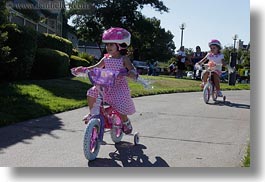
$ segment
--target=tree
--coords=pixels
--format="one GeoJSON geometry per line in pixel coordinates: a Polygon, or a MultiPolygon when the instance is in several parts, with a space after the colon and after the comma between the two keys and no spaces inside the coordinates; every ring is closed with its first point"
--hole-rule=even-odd
{"type": "Polygon", "coordinates": [[[8,9],[6,8],[6,4],[7,0],[3,0],[1,1],[0,2],[0,25],[7,23],[8,17],[8,9]]]}
{"type": "Polygon", "coordinates": [[[242,60],[242,64],[245,68],[246,67],[250,68],[250,51],[248,50],[245,51],[244,50],[240,58],[242,60]]]}
{"type": "MultiPolygon", "coordinates": [[[[242,64],[238,65],[237,64],[237,68],[244,67],[250,67],[250,51],[248,50],[244,50],[240,49],[238,50],[237,51],[237,60],[241,60],[242,64]]],[[[225,60],[228,64],[230,60],[230,55],[233,51],[233,47],[232,46],[230,47],[225,47],[222,52],[224,55],[225,60]]]]}
{"type": "Polygon", "coordinates": [[[142,60],[148,60],[152,59],[162,61],[164,62],[171,58],[174,53],[175,47],[173,40],[173,35],[170,31],[166,31],[163,27],[162,29],[160,25],[160,20],[157,19],[153,17],[154,18],[147,18],[143,16],[135,23],[135,28],[133,32],[133,46],[139,50],[141,56],[140,56],[142,60]]]}
{"type": "MultiPolygon", "coordinates": [[[[1,30],[1,26],[0,28],[0,64],[3,64],[5,62],[11,61],[11,59],[9,59],[10,51],[11,51],[10,47],[9,47],[4,43],[7,41],[8,37],[8,32],[4,31],[1,30]]],[[[7,23],[8,11],[6,7],[6,0],[4,0],[0,2],[0,25],[2,26],[7,23]]]]}
{"type": "Polygon", "coordinates": [[[69,5],[68,17],[74,16],[73,22],[80,38],[86,41],[92,41],[97,43],[100,49],[101,40],[101,36],[104,30],[113,27],[123,27],[127,29],[131,32],[135,31],[135,25],[140,18],[142,18],[141,13],[138,8],[144,8],[144,5],[149,5],[158,11],[163,12],[168,12],[168,8],[164,5],[162,1],[158,0],[73,0],[69,5]],[[72,7],[85,6],[85,2],[89,11],[87,9],[83,9],[71,8],[72,7]]]}

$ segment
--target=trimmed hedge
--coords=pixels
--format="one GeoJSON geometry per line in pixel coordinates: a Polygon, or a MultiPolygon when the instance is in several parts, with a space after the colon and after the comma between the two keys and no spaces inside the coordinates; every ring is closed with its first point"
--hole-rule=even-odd
{"type": "Polygon", "coordinates": [[[77,49],[73,48],[72,51],[72,55],[77,56],[78,56],[79,53],[77,49]]]}
{"type": "Polygon", "coordinates": [[[65,77],[69,76],[69,57],[66,53],[56,50],[45,48],[40,48],[37,50],[35,62],[33,66],[32,71],[31,78],[36,79],[47,79],[65,77]]]}
{"type": "Polygon", "coordinates": [[[62,51],[60,52],[64,52],[69,56],[73,55],[72,54],[72,51],[73,47],[72,42],[66,39],[53,34],[49,34],[46,33],[42,34],[38,34],[38,40],[37,42],[38,48],[47,48],[62,51]]]}
{"type": "Polygon", "coordinates": [[[5,45],[11,48],[9,57],[13,60],[11,61],[5,60],[1,61],[1,66],[0,70],[1,72],[0,77],[1,75],[1,80],[21,80],[29,78],[34,60],[37,47],[36,43],[37,41],[37,33],[33,30],[29,28],[25,27],[20,27],[14,24],[5,24],[0,27],[1,32],[8,32],[8,38],[5,42],[5,45]]]}
{"type": "Polygon", "coordinates": [[[82,52],[77,55],[82,58],[87,60],[88,61],[90,65],[95,64],[99,61],[94,57],[94,56],[89,54],[85,52],[82,52]]]}
{"type": "Polygon", "coordinates": [[[81,66],[87,67],[91,65],[90,64],[86,59],[81,58],[77,56],[72,55],[70,58],[70,68],[81,66]]]}

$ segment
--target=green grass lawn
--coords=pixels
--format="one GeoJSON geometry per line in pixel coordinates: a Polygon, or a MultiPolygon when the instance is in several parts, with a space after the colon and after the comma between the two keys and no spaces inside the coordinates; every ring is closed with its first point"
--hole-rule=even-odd
{"type": "MultiPolygon", "coordinates": [[[[4,83],[0,84],[0,126],[4,126],[10,124],[30,119],[74,109],[86,106],[86,90],[92,86],[88,81],[88,79],[82,78],[63,78],[61,79],[41,80],[25,81],[10,83],[4,83]]],[[[182,92],[188,92],[201,91],[200,86],[199,88],[200,81],[184,79],[176,79],[172,77],[162,76],[157,77],[147,76],[143,76],[143,78],[148,79],[152,84],[154,88],[152,89],[144,89],[144,87],[138,83],[130,81],[129,85],[131,89],[132,97],[148,95],[182,92]]],[[[237,84],[234,86],[230,86],[226,83],[221,85],[223,90],[237,90],[250,89],[250,84],[237,84]]]]}
{"type": "Polygon", "coordinates": [[[248,145],[247,151],[245,156],[244,157],[242,166],[245,167],[250,167],[250,145],[248,145]]]}

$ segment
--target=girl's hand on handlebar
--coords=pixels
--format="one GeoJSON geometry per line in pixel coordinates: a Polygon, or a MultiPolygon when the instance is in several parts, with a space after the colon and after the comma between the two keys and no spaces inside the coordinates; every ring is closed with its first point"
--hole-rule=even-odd
{"type": "Polygon", "coordinates": [[[196,70],[200,70],[201,68],[201,64],[200,63],[196,63],[195,66],[196,70]]]}
{"type": "Polygon", "coordinates": [[[89,69],[86,67],[85,67],[79,66],[81,67],[76,67],[71,69],[71,73],[75,76],[81,76],[82,77],[86,75],[86,73],[89,69]]]}
{"type": "Polygon", "coordinates": [[[73,68],[76,73],[84,73],[89,70],[87,67],[79,66],[80,67],[73,68]]]}
{"type": "Polygon", "coordinates": [[[128,71],[128,77],[129,77],[133,79],[137,80],[137,79],[139,75],[135,69],[132,69],[128,71]]]}

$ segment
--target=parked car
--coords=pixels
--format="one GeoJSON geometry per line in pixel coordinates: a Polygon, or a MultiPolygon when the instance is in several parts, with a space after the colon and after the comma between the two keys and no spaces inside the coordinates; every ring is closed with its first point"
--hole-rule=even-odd
{"type": "Polygon", "coordinates": [[[192,79],[193,77],[193,71],[188,71],[187,74],[187,78],[188,78],[192,79]]]}
{"type": "Polygon", "coordinates": [[[147,74],[149,69],[149,68],[146,62],[142,61],[135,60],[134,59],[133,64],[139,74],[147,74]]]}

